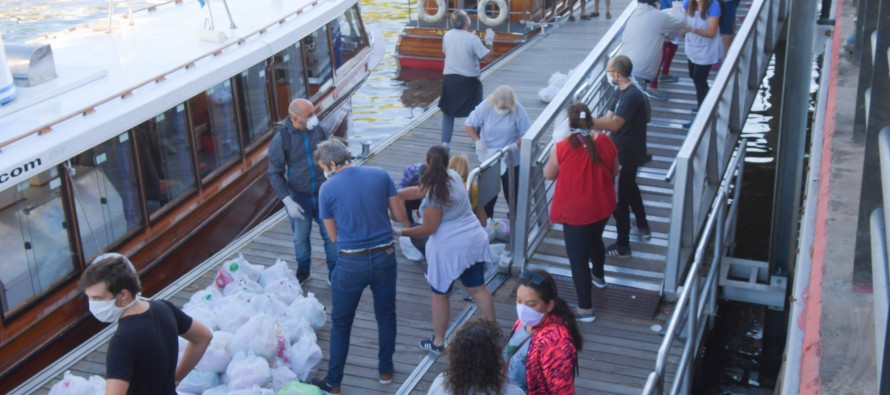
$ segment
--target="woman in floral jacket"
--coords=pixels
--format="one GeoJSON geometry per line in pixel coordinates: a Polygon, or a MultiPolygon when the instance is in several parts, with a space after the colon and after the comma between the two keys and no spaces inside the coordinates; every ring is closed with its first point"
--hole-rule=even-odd
{"type": "Polygon", "coordinates": [[[507,376],[509,381],[519,386],[530,395],[557,394],[574,394],[574,377],[577,372],[577,353],[581,351],[583,343],[579,327],[574,314],[565,301],[559,297],[554,279],[542,269],[521,272],[517,292],[517,319],[503,354],[507,364],[507,376]]]}

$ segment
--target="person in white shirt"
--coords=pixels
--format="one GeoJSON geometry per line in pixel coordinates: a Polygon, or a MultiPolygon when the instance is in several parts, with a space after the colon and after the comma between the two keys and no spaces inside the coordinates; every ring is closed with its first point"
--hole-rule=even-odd
{"type": "Polygon", "coordinates": [[[640,83],[643,93],[652,98],[665,100],[667,96],[657,90],[657,77],[662,58],[662,48],[665,34],[678,33],[686,27],[686,21],[681,12],[676,12],[671,9],[659,11],[657,0],[639,0],[638,4],[628,20],[622,36],[620,54],[626,55],[631,61],[634,66],[633,75],[640,83]]]}
{"type": "Polygon", "coordinates": [[[442,85],[442,94],[438,105],[443,114],[441,134],[441,142],[446,145],[450,144],[454,125],[454,119],[465,117],[482,101],[482,85],[479,78],[481,74],[480,63],[490,62],[493,57],[492,47],[494,40],[494,33],[491,29],[487,29],[484,40],[480,40],[476,34],[470,31],[470,20],[466,12],[459,10],[453,13],[451,17],[453,29],[449,30],[443,37],[442,44],[445,56],[442,85]]]}

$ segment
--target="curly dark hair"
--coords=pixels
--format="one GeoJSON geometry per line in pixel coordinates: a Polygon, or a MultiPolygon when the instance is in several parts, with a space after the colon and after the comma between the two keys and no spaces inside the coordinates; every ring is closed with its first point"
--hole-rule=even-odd
{"type": "Polygon", "coordinates": [[[465,395],[473,393],[485,393],[498,394],[502,392],[505,382],[502,353],[503,349],[503,338],[501,330],[496,322],[480,317],[469,321],[459,328],[447,348],[448,364],[445,370],[446,376],[446,388],[454,395],[465,395]]]}

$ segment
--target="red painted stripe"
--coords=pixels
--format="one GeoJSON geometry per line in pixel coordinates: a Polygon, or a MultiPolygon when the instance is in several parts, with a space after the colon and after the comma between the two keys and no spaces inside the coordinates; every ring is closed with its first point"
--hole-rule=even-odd
{"type": "Polygon", "coordinates": [[[818,188],[819,198],[817,205],[816,223],[811,263],[811,271],[808,288],[805,294],[804,313],[797,324],[804,329],[803,349],[801,353],[800,394],[821,394],[820,368],[822,352],[821,337],[820,332],[822,313],[824,264],[827,241],[827,216],[831,186],[830,181],[832,158],[832,141],[836,126],[836,106],[838,61],[841,44],[841,28],[843,0],[836,0],[836,20],[832,40],[831,73],[828,77],[828,89],[825,118],[823,128],[822,156],[820,170],[820,179],[818,188]]]}

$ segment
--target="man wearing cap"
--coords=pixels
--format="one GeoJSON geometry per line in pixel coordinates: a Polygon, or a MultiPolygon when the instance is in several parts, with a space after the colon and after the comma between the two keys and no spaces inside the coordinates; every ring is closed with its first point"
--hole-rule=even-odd
{"type": "Polygon", "coordinates": [[[106,357],[106,395],[176,395],[176,385],[192,370],[202,357],[213,336],[207,327],[191,318],[169,302],[162,300],[145,300],[140,298],[141,285],[132,263],[124,256],[113,252],[96,257],[83,273],[78,284],[88,298],[90,312],[99,321],[111,324],[117,323],[118,327],[110,340],[106,357]],[[187,340],[188,344],[177,367],[179,335],[187,340]]]}
{"type": "Polygon", "coordinates": [[[394,369],[393,358],[396,334],[396,286],[397,270],[392,227],[390,220],[390,214],[404,226],[409,227],[404,206],[398,196],[393,181],[383,169],[368,166],[352,167],[351,156],[345,146],[339,140],[330,140],[319,144],[314,157],[329,179],[322,187],[319,197],[319,209],[328,232],[337,244],[339,257],[331,278],[332,299],[329,366],[326,378],[311,380],[326,393],[338,394],[343,377],[354,317],[364,289],[370,286],[373,297],[375,317],[378,325],[378,371],[380,384],[389,384],[392,380],[394,369]]]}
{"type": "Polygon", "coordinates": [[[284,204],[294,236],[295,257],[297,264],[296,279],[302,284],[310,278],[311,260],[311,250],[310,235],[313,220],[318,224],[320,235],[323,241],[329,280],[337,259],[336,247],[329,237],[319,216],[318,205],[318,193],[326,178],[321,169],[312,160],[312,155],[319,143],[329,138],[329,134],[320,126],[312,103],[304,99],[296,99],[291,102],[288,109],[290,117],[278,126],[268,147],[268,174],[270,182],[277,196],[284,204]]]}

